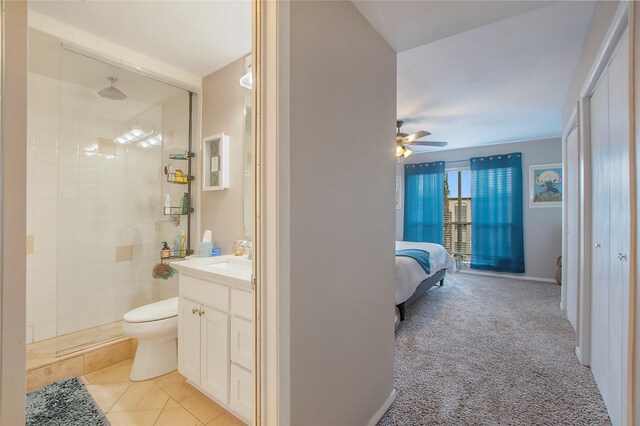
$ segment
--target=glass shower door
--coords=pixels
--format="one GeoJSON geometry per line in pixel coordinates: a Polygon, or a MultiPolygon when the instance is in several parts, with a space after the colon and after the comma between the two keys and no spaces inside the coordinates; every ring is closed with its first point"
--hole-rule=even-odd
{"type": "Polygon", "coordinates": [[[188,144],[186,134],[188,130],[188,92],[165,83],[62,48],[60,66],[60,126],[58,148],[58,201],[57,312],[58,356],[122,337],[120,320],[126,312],[136,307],[177,294],[177,282],[159,283],[151,277],[151,270],[158,260],[162,240],[172,243],[175,233],[185,229],[184,221],[176,227],[163,212],[163,200],[166,193],[177,203],[183,188],[165,188],[163,170],[170,152],[184,152],[188,144]]]}

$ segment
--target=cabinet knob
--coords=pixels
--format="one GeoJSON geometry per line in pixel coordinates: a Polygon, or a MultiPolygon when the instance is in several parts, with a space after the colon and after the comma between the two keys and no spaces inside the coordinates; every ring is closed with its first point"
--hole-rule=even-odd
{"type": "Polygon", "coordinates": [[[205,314],[205,311],[201,310],[200,309],[199,314],[201,316],[205,314]]]}
{"type": "Polygon", "coordinates": [[[194,314],[199,313],[199,309],[197,308],[193,308],[192,310],[192,314],[194,314]]]}
{"type": "Polygon", "coordinates": [[[599,248],[602,246],[598,243],[595,243],[594,246],[595,248],[599,248]]]}
{"type": "Polygon", "coordinates": [[[617,258],[618,256],[618,260],[626,260],[627,256],[622,254],[623,253],[618,253],[617,258]]]}

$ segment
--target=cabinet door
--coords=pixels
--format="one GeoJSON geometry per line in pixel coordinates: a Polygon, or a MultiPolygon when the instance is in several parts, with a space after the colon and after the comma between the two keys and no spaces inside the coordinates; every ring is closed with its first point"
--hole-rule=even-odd
{"type": "Polygon", "coordinates": [[[201,328],[201,386],[204,390],[223,404],[228,404],[229,355],[229,315],[215,310],[212,308],[202,305],[201,328]]]}
{"type": "Polygon", "coordinates": [[[200,358],[201,352],[200,343],[200,318],[199,313],[200,309],[200,305],[181,297],[179,300],[178,325],[178,366],[179,372],[194,384],[200,385],[200,358]]]}
{"type": "Polygon", "coordinates": [[[253,327],[251,322],[235,317],[231,317],[231,358],[232,362],[236,363],[251,371],[253,370],[253,351],[254,347],[253,336],[253,327]]]}
{"type": "Polygon", "coordinates": [[[254,395],[253,390],[253,377],[252,373],[235,364],[231,364],[231,383],[230,408],[243,419],[247,421],[250,421],[252,417],[253,405],[253,399],[254,395]]]}

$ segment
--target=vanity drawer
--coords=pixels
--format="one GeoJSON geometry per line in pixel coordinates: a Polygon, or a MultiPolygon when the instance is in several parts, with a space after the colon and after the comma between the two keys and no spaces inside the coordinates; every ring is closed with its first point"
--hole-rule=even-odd
{"type": "Polygon", "coordinates": [[[231,289],[231,311],[232,315],[240,317],[250,321],[252,321],[253,315],[253,293],[235,289],[231,289]]]}
{"type": "Polygon", "coordinates": [[[230,289],[229,287],[186,275],[181,275],[179,283],[179,295],[197,302],[205,304],[213,308],[229,312],[230,289]]]}
{"type": "Polygon", "coordinates": [[[231,317],[231,361],[251,371],[253,370],[253,361],[254,341],[253,336],[254,330],[251,322],[235,317],[231,317]]]}

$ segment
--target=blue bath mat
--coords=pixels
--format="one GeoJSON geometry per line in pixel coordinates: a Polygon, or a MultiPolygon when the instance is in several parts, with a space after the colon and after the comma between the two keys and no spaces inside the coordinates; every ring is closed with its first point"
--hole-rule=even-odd
{"type": "Polygon", "coordinates": [[[109,422],[88,391],[79,377],[73,377],[44,387],[38,390],[27,393],[26,398],[26,426],[39,426],[52,425],[60,426],[83,425],[110,426],[109,422]]]}

